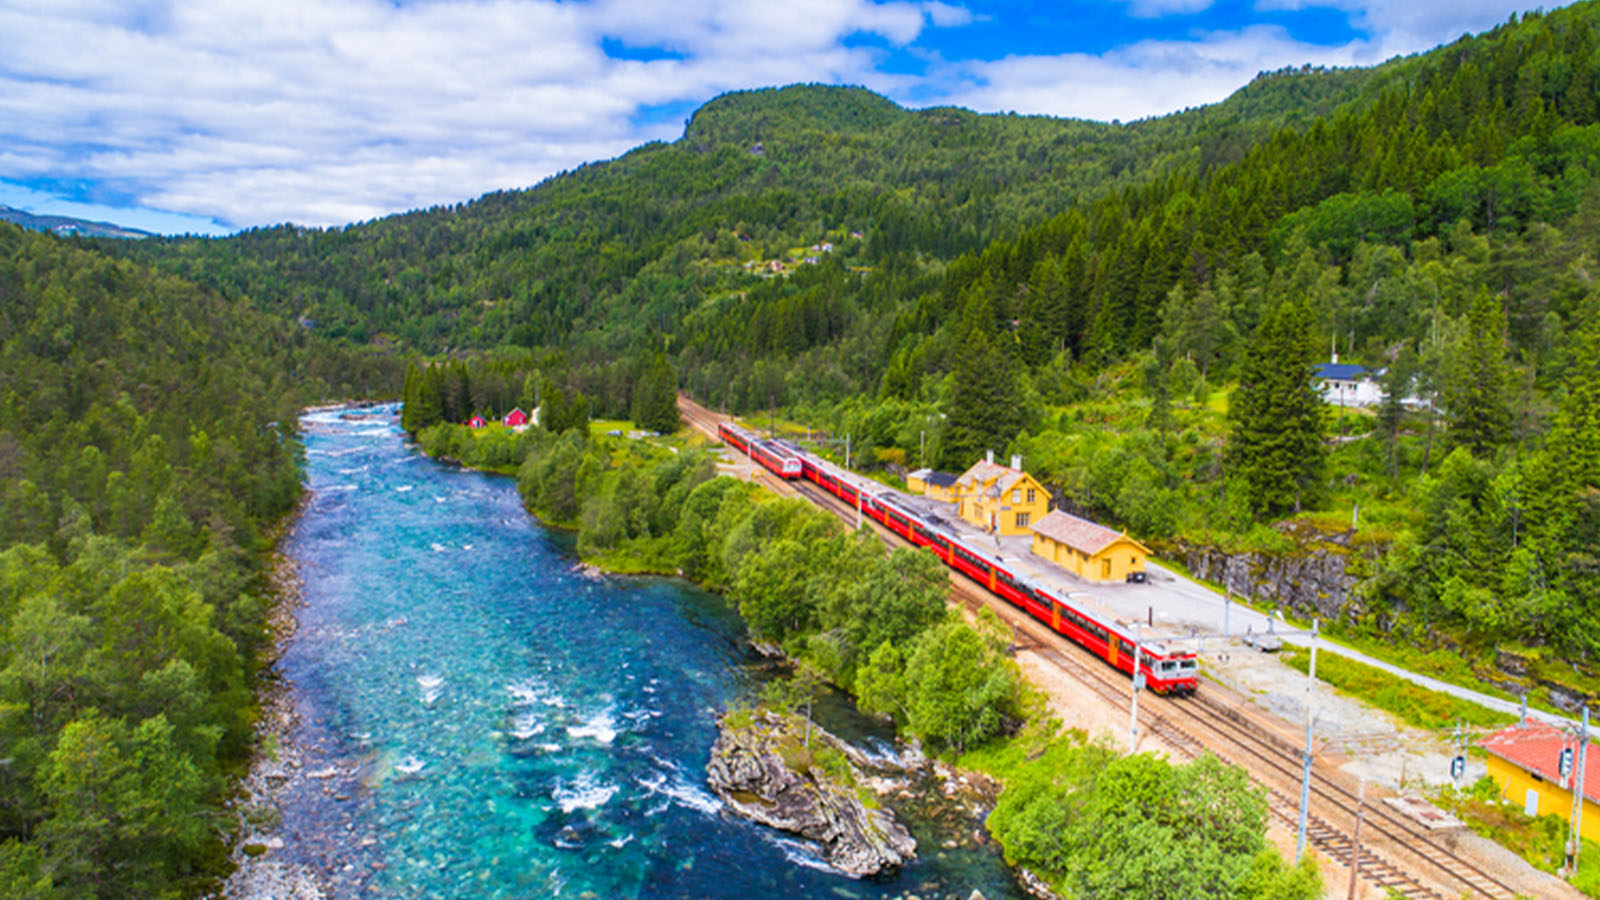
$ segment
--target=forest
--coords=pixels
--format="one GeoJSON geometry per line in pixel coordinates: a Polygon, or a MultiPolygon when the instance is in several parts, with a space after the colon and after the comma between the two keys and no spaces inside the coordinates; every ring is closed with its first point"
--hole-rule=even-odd
{"type": "MultiPolygon", "coordinates": [[[[1359,597],[1338,627],[1376,643],[1483,660],[1503,651],[1561,665],[1590,694],[1600,635],[1600,339],[1600,6],[1581,2],[1369,69],[1267,71],[1220,104],[1125,124],[902,107],[862,89],[808,85],[730,93],[697,110],[681,138],[468,202],[335,228],[265,227],[222,239],[70,240],[0,227],[0,760],[0,896],[192,896],[220,872],[227,782],[249,750],[255,677],[264,663],[272,544],[301,494],[296,410],[325,399],[405,395],[409,429],[455,456],[452,422],[538,407],[555,435],[598,417],[670,431],[674,388],[713,406],[852,441],[857,464],[890,477],[915,463],[960,470],[985,449],[1021,454],[1058,501],[1158,545],[1296,552],[1301,534],[1341,535],[1362,567],[1359,597]],[[1334,355],[1379,372],[1386,400],[1372,409],[1330,407],[1308,387],[1311,366],[1334,355]]],[[[645,538],[667,556],[691,504],[669,512],[643,498],[663,495],[607,469],[590,513],[574,493],[590,448],[492,447],[532,485],[533,503],[562,515],[592,547],[645,538]]],[[[910,635],[841,649],[841,672],[905,673],[917,654],[910,635]]],[[[780,610],[768,624],[788,638],[831,630],[832,620],[792,620],[780,610]]],[[[748,571],[783,575],[783,561],[757,560],[748,571]]],[[[744,563],[721,570],[735,597],[744,563]]],[[[730,562],[705,543],[706,567],[730,562]]],[[[765,522],[780,537],[803,522],[765,522]]]]}
{"type": "Polygon", "coordinates": [[[301,493],[297,410],[308,402],[388,390],[404,360],[334,343],[188,282],[0,222],[0,547],[0,794],[0,897],[25,898],[194,896],[226,870],[227,799],[237,767],[250,755],[256,707],[253,694],[269,642],[267,623],[273,597],[266,576],[279,529],[301,493]]]}

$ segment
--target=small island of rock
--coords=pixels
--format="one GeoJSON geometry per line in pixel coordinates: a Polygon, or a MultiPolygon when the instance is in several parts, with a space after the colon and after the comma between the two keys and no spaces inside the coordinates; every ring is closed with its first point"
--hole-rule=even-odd
{"type": "Polygon", "coordinates": [[[811,724],[809,731],[803,719],[762,709],[727,713],[718,720],[719,736],[712,749],[707,775],[712,788],[736,812],[765,825],[794,833],[817,843],[824,858],[837,870],[857,878],[900,867],[915,857],[916,841],[888,810],[877,807],[872,794],[856,787],[857,773],[848,758],[848,749],[840,740],[811,724]]]}

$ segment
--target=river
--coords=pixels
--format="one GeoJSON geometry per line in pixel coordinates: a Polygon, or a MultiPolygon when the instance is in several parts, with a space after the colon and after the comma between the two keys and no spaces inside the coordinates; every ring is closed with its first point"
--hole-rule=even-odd
{"type": "MultiPolygon", "coordinates": [[[[511,479],[468,472],[429,460],[405,442],[393,410],[309,413],[303,420],[311,501],[285,543],[304,581],[297,628],[277,666],[298,717],[289,735],[304,765],[281,797],[283,860],[316,868],[335,897],[460,898],[968,897],[975,887],[991,900],[1021,896],[993,846],[970,841],[970,825],[944,825],[924,801],[903,803],[922,858],[891,879],[857,881],[831,872],[797,841],[728,814],[705,784],[704,769],[715,733],[714,715],[731,703],[752,700],[773,669],[750,649],[742,623],[724,599],[673,579],[593,577],[579,569],[570,536],[542,527],[523,511],[511,479]]],[[[820,718],[872,754],[892,753],[890,735],[837,697],[820,718]]]]}

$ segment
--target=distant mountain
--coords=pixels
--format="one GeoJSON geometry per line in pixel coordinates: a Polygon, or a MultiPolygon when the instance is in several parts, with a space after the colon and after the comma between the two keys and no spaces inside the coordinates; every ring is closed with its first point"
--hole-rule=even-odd
{"type": "Polygon", "coordinates": [[[131,239],[140,239],[152,236],[150,232],[125,227],[114,224],[53,215],[39,215],[0,204],[0,221],[8,221],[30,229],[58,234],[131,239]]]}

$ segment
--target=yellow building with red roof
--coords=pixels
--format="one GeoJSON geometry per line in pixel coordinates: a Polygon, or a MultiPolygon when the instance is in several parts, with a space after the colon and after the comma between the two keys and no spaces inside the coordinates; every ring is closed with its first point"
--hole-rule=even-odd
{"type": "MultiPolygon", "coordinates": [[[[1538,722],[1527,722],[1492,734],[1480,740],[1479,745],[1488,752],[1487,772],[1500,788],[1503,799],[1522,807],[1531,816],[1557,815],[1565,819],[1571,815],[1573,800],[1572,789],[1576,774],[1576,759],[1565,777],[1559,772],[1563,749],[1575,749],[1576,738],[1553,726],[1538,722]]],[[[1581,832],[1583,838],[1600,842],[1600,772],[1600,756],[1590,744],[1586,748],[1583,794],[1584,798],[1581,832]]]]}

